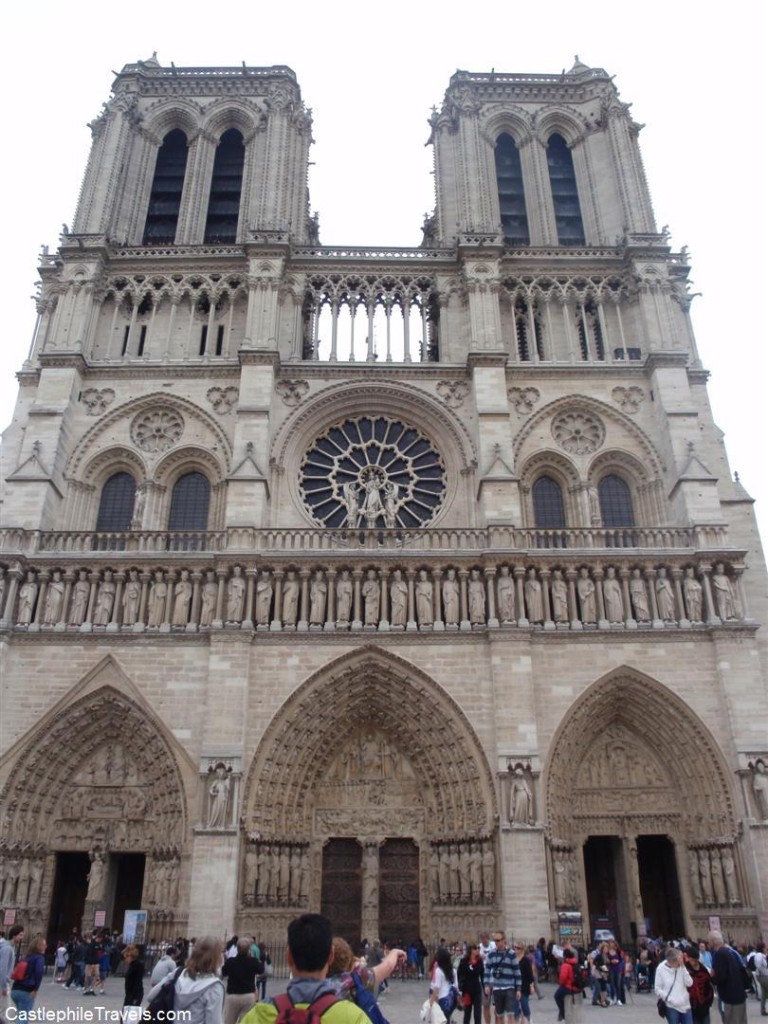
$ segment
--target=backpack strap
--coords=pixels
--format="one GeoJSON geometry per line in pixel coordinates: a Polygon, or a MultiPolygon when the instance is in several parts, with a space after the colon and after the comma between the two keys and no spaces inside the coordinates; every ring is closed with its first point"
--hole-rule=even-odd
{"type": "Polygon", "coordinates": [[[318,1018],[323,1016],[331,1006],[340,1001],[338,995],[332,992],[321,995],[316,999],[307,1007],[307,1011],[311,1013],[316,1014],[318,1018]]]}

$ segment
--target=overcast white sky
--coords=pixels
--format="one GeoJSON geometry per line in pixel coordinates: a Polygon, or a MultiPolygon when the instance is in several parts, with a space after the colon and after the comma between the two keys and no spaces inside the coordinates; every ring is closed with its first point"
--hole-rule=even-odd
{"type": "Polygon", "coordinates": [[[86,126],[109,96],[112,72],[157,50],[160,63],[186,66],[287,64],[296,71],[305,102],[314,113],[311,190],[324,244],[418,245],[423,215],[434,203],[426,120],[455,70],[556,73],[571,66],[575,56],[614,75],[622,97],[644,128],[641,145],[659,227],[668,223],[675,249],[688,245],[692,262],[694,324],[703,365],[711,371],[710,396],[716,420],[725,433],[731,467],[757,502],[763,539],[768,541],[768,434],[762,414],[768,393],[764,305],[767,276],[768,211],[766,169],[766,4],[761,0],[706,5],[699,0],[647,0],[641,5],[553,0],[544,5],[494,0],[466,5],[392,0],[384,4],[296,0],[281,4],[177,2],[173,0],[134,0],[122,6],[84,0],[76,5],[39,0],[4,13],[3,89],[6,96],[2,188],[5,203],[6,325],[0,351],[0,424],[10,421],[16,390],[14,375],[24,359],[34,326],[33,287],[40,244],[55,248],[62,222],[71,222],[91,139],[86,126]]]}

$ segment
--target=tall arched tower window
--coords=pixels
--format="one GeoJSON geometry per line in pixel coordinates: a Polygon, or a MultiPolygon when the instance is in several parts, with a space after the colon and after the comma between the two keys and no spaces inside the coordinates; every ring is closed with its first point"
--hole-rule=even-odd
{"type": "Polygon", "coordinates": [[[201,473],[194,471],[181,476],[174,485],[172,494],[168,528],[170,532],[187,531],[207,531],[210,502],[210,484],[207,478],[201,473]]]}
{"type": "Polygon", "coordinates": [[[519,151],[512,137],[506,133],[502,133],[496,143],[495,156],[496,172],[502,232],[506,243],[513,245],[529,245],[529,236],[522,170],[519,151]]]}
{"type": "Polygon", "coordinates": [[[134,478],[128,473],[123,471],[114,474],[106,481],[102,490],[97,518],[96,527],[96,532],[123,532],[130,529],[132,520],[136,493],[136,484],[134,478]]]}
{"type": "Polygon", "coordinates": [[[560,529],[565,528],[565,515],[561,487],[555,480],[548,476],[543,476],[535,481],[532,489],[535,525],[540,528],[547,529],[560,529]]]}
{"type": "Polygon", "coordinates": [[[631,493],[628,484],[620,477],[613,474],[609,474],[602,478],[599,484],[598,489],[602,522],[604,527],[631,527],[635,525],[631,493]]]}
{"type": "Polygon", "coordinates": [[[179,129],[174,129],[166,135],[158,153],[145,227],[143,245],[174,244],[179,215],[187,161],[187,140],[184,132],[179,129]]]}
{"type": "Polygon", "coordinates": [[[205,243],[230,243],[236,241],[242,184],[244,159],[244,149],[243,136],[235,129],[231,129],[222,134],[215,156],[204,239],[205,243]]]}
{"type": "Polygon", "coordinates": [[[572,156],[565,139],[559,133],[554,133],[548,140],[547,157],[558,240],[558,244],[565,246],[572,245],[584,245],[585,239],[572,156]]]}

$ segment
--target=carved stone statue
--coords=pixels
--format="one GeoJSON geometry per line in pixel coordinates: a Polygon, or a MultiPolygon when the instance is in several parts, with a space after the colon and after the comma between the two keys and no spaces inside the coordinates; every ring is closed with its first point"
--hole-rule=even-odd
{"type": "Polygon", "coordinates": [[[563,907],[567,905],[568,883],[567,872],[568,868],[564,853],[558,849],[553,852],[553,869],[556,906],[563,907]]]}
{"type": "Polygon", "coordinates": [[[666,622],[676,622],[675,597],[671,581],[667,577],[666,569],[662,566],[658,571],[655,586],[658,610],[660,619],[666,622]]]}
{"type": "Polygon", "coordinates": [[[207,826],[211,828],[223,828],[229,824],[229,805],[231,782],[229,773],[224,765],[220,764],[215,768],[213,780],[208,790],[209,800],[209,806],[207,826]]]}
{"type": "Polygon", "coordinates": [[[88,877],[88,882],[87,899],[93,901],[97,900],[102,894],[104,886],[105,876],[105,867],[103,854],[98,851],[91,853],[91,865],[88,877]]]}
{"type": "Polygon", "coordinates": [[[597,528],[602,527],[602,516],[598,489],[593,485],[587,486],[587,497],[590,527],[597,528]]]}
{"type": "Polygon", "coordinates": [[[357,526],[359,517],[359,490],[355,482],[347,482],[343,485],[344,503],[346,506],[346,515],[344,525],[348,527],[353,528],[357,526]]]}
{"type": "Polygon", "coordinates": [[[404,627],[406,623],[407,611],[407,584],[402,578],[402,573],[400,569],[395,569],[390,587],[390,622],[392,627],[404,627]]]}
{"type": "Polygon", "coordinates": [[[515,824],[531,824],[533,820],[533,794],[524,770],[519,764],[514,770],[511,786],[510,797],[510,821],[515,824]]]}
{"type": "Polygon", "coordinates": [[[474,902],[481,902],[483,892],[482,869],[482,854],[479,842],[470,844],[470,882],[472,897],[474,902]]]}
{"type": "Polygon", "coordinates": [[[553,618],[556,623],[564,623],[568,622],[568,599],[567,584],[563,579],[561,570],[554,569],[551,589],[551,593],[553,612],[553,618]]]}
{"type": "Polygon", "coordinates": [[[752,768],[752,789],[754,797],[758,820],[763,821],[768,821],[768,768],[763,758],[757,759],[752,768]]]}
{"type": "Polygon", "coordinates": [[[181,571],[179,582],[175,583],[174,592],[174,601],[172,617],[172,625],[179,627],[186,627],[189,617],[189,612],[192,595],[192,585],[189,579],[189,571],[185,569],[181,571]]]}
{"type": "Polygon", "coordinates": [[[378,908],[379,896],[379,864],[378,849],[375,844],[366,844],[364,851],[362,870],[362,883],[363,887],[362,900],[363,906],[369,908],[378,908]]]}
{"type": "Polygon", "coordinates": [[[415,588],[416,613],[419,626],[433,625],[433,585],[429,578],[426,570],[422,569],[419,572],[415,588]]]}
{"type": "Polygon", "coordinates": [[[364,602],[364,624],[368,626],[377,625],[379,621],[380,599],[380,585],[374,568],[367,571],[366,579],[362,586],[362,594],[364,602]]]}
{"type": "Polygon", "coordinates": [[[439,887],[442,903],[448,899],[450,894],[449,873],[449,852],[446,845],[441,845],[439,852],[439,887]]]}
{"type": "Polygon", "coordinates": [[[56,625],[60,620],[62,615],[64,594],[65,585],[63,581],[61,572],[57,570],[53,572],[52,578],[48,585],[43,616],[43,624],[48,625],[56,625]]]}
{"type": "Polygon", "coordinates": [[[19,594],[18,613],[17,620],[19,625],[28,625],[32,622],[38,591],[38,585],[35,578],[35,574],[30,571],[27,574],[25,583],[20,587],[19,594]]]}
{"type": "Polygon", "coordinates": [[[456,577],[456,570],[451,568],[447,572],[446,577],[442,584],[443,614],[446,625],[458,625],[460,616],[459,583],[456,577]]]}
{"type": "Polygon", "coordinates": [[[577,590],[579,597],[581,616],[582,623],[592,623],[596,622],[596,608],[595,585],[593,581],[589,578],[587,567],[582,567],[579,571],[579,577],[577,581],[577,590]]]}
{"type": "Polygon", "coordinates": [[[310,616],[309,620],[311,625],[322,625],[325,620],[325,613],[327,594],[327,587],[322,570],[316,570],[310,586],[310,616]]]}
{"type": "Polygon", "coordinates": [[[486,902],[492,902],[495,898],[496,864],[495,855],[490,841],[487,841],[484,847],[482,858],[483,882],[483,889],[486,902]]]}
{"type": "Polygon", "coordinates": [[[371,529],[375,527],[377,518],[383,513],[384,509],[381,496],[381,491],[383,484],[383,480],[381,476],[378,472],[371,472],[365,481],[365,496],[362,509],[366,522],[367,528],[371,529]]]}
{"type": "Polygon", "coordinates": [[[246,586],[246,582],[242,574],[242,570],[240,566],[234,566],[232,575],[228,582],[227,587],[226,620],[229,623],[239,623],[243,621],[243,616],[246,586]]]}
{"type": "Polygon", "coordinates": [[[270,575],[268,571],[262,570],[259,575],[256,585],[256,621],[257,625],[268,626],[270,619],[270,611],[273,593],[273,589],[270,575]]]}
{"type": "Polygon", "coordinates": [[[696,906],[702,906],[702,893],[701,882],[699,872],[699,860],[697,851],[693,849],[689,850],[689,873],[694,900],[696,906]]]}
{"type": "Polygon", "coordinates": [[[699,849],[698,853],[699,863],[699,873],[701,882],[702,894],[705,905],[712,905],[714,902],[714,896],[711,873],[711,864],[708,849],[699,849]]]}
{"type": "Polygon", "coordinates": [[[353,583],[351,579],[349,570],[343,570],[340,578],[337,584],[336,593],[337,601],[336,616],[338,625],[348,625],[350,620],[353,592],[353,583]]]}
{"type": "Polygon", "coordinates": [[[509,623],[515,621],[515,611],[514,580],[510,573],[509,566],[505,565],[501,567],[499,576],[497,582],[497,606],[499,621],[502,623],[509,623]]]}
{"type": "Polygon", "coordinates": [[[106,626],[110,621],[115,600],[116,586],[113,580],[113,573],[109,570],[105,570],[104,574],[104,578],[100,585],[93,617],[93,624],[97,626],[106,626]]]}
{"type": "Polygon", "coordinates": [[[300,586],[299,581],[294,570],[289,570],[286,575],[283,587],[282,604],[282,622],[284,626],[295,626],[297,621],[300,586]]]}
{"type": "Polygon", "coordinates": [[[685,576],[683,582],[683,591],[689,620],[693,622],[702,622],[702,587],[695,576],[695,572],[693,567],[688,567],[685,571],[685,576]]]}
{"type": "Polygon", "coordinates": [[[478,569],[471,570],[469,585],[469,614],[471,624],[485,624],[486,618],[486,599],[484,582],[478,569]]]}
{"type": "Polygon", "coordinates": [[[470,857],[468,843],[462,843],[458,845],[458,868],[459,888],[458,886],[459,897],[462,902],[468,902],[471,898],[470,869],[470,857]]]}
{"type": "Polygon", "coordinates": [[[148,605],[148,625],[151,627],[157,627],[163,624],[164,620],[166,602],[168,586],[164,579],[162,569],[155,572],[154,580],[151,585],[150,589],[148,605]]]}
{"type": "Polygon", "coordinates": [[[624,615],[622,594],[620,581],[616,579],[615,568],[611,566],[606,571],[606,577],[603,583],[603,588],[606,616],[608,621],[614,623],[621,623],[624,619],[624,615]]]}
{"type": "Polygon", "coordinates": [[[712,584],[718,616],[725,622],[736,618],[735,604],[731,582],[726,574],[723,563],[718,563],[712,576],[712,584]]]}
{"type": "Polygon", "coordinates": [[[630,595],[636,621],[639,622],[646,622],[650,621],[650,613],[646,585],[639,568],[634,568],[632,572],[629,584],[630,595]]]}
{"type": "Polygon", "coordinates": [[[385,524],[387,528],[391,529],[395,528],[397,524],[397,520],[396,516],[399,491],[398,485],[393,481],[389,481],[385,484],[384,493],[384,510],[385,524]]]}
{"type": "Polygon", "coordinates": [[[215,616],[218,592],[218,585],[214,570],[208,570],[206,573],[206,580],[202,587],[200,621],[200,627],[210,627],[215,616]]]}
{"type": "Polygon", "coordinates": [[[710,852],[712,882],[716,904],[721,907],[726,904],[726,896],[722,866],[719,849],[713,848],[710,852]]]}
{"type": "Polygon", "coordinates": [[[141,591],[141,584],[139,580],[137,570],[130,570],[128,579],[126,582],[122,598],[122,624],[126,626],[133,626],[137,622],[141,591]]]}
{"type": "Polygon", "coordinates": [[[735,872],[735,865],[732,851],[730,847],[724,847],[721,851],[721,859],[724,878],[728,902],[732,905],[736,905],[740,903],[738,884],[735,872]]]}
{"type": "Polygon", "coordinates": [[[543,623],[544,617],[541,584],[536,577],[536,572],[535,568],[530,568],[528,572],[528,577],[525,583],[525,600],[528,620],[532,623],[543,623]]]}

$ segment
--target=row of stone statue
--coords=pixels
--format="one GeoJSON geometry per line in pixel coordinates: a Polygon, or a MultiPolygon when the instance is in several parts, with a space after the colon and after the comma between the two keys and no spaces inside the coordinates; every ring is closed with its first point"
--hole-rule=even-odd
{"type": "Polygon", "coordinates": [[[740,617],[737,605],[738,577],[729,575],[721,563],[713,571],[702,565],[698,578],[693,566],[682,568],[598,568],[541,569],[502,565],[498,568],[370,569],[260,571],[235,565],[231,570],[85,571],[27,571],[22,583],[18,574],[0,572],[0,618],[31,630],[49,628],[159,630],[240,627],[268,630],[405,629],[461,629],[503,625],[563,627],[688,623],[732,621],[740,617]]]}
{"type": "Polygon", "coordinates": [[[179,902],[180,862],[178,856],[172,856],[165,859],[154,858],[147,862],[147,876],[145,880],[142,900],[147,906],[162,907],[177,907],[179,902]]]}
{"type": "Polygon", "coordinates": [[[714,847],[689,848],[689,870],[694,901],[697,907],[737,905],[741,903],[733,849],[729,846],[714,847]]]}
{"type": "Polygon", "coordinates": [[[263,843],[258,842],[246,845],[243,881],[243,892],[246,905],[277,906],[301,906],[307,902],[309,890],[309,872],[310,868],[308,847],[304,844],[263,843]]]}
{"type": "Polygon", "coordinates": [[[430,854],[430,872],[433,900],[439,904],[484,904],[494,902],[496,886],[496,861],[492,839],[478,842],[437,842],[432,844],[430,854]]]}
{"type": "Polygon", "coordinates": [[[0,854],[0,905],[5,907],[18,906],[33,906],[38,904],[41,895],[45,868],[45,861],[43,853],[22,856],[19,852],[7,851],[0,854]]]}

